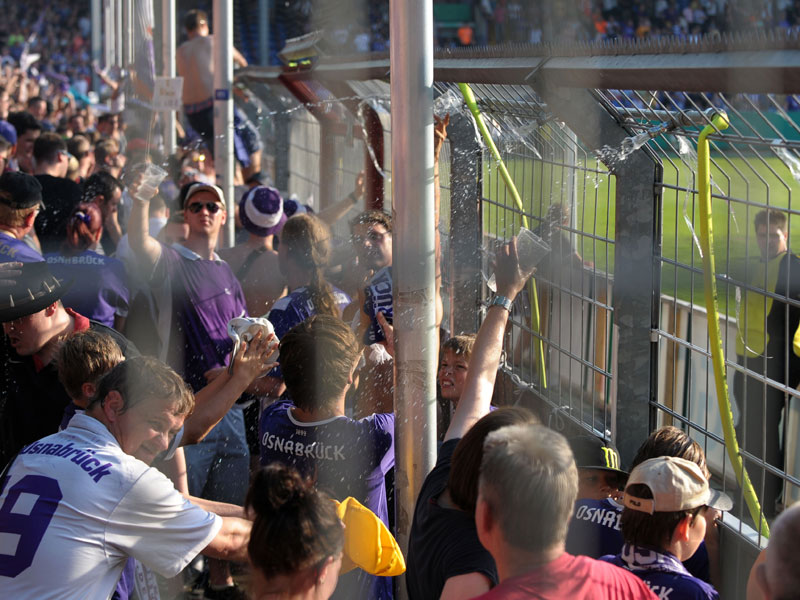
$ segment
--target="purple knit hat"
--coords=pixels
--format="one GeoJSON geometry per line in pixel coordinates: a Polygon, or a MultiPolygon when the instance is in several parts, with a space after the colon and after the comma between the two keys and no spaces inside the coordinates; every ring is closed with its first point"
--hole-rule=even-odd
{"type": "Polygon", "coordinates": [[[261,237],[265,237],[279,232],[282,228],[287,219],[283,209],[283,200],[277,189],[266,186],[256,186],[247,192],[240,201],[240,210],[239,214],[242,224],[249,233],[261,237]]]}
{"type": "Polygon", "coordinates": [[[313,209],[309,204],[302,205],[294,198],[289,198],[284,201],[283,209],[287,217],[291,217],[297,214],[315,214],[313,209]]]}

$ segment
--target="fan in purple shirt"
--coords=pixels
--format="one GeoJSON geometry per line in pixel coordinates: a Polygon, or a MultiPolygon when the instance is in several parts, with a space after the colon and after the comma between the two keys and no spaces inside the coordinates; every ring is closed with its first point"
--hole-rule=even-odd
{"type": "Polygon", "coordinates": [[[72,212],[67,221],[67,237],[61,248],[61,252],[45,254],[45,259],[55,277],[76,281],[74,285],[62,299],[64,304],[87,317],[119,331],[123,330],[129,307],[129,294],[124,264],[119,260],[99,254],[90,249],[96,247],[103,233],[102,217],[100,209],[93,203],[80,203],[72,212]]]}
{"type": "MultiPolygon", "coordinates": [[[[318,313],[292,329],[281,338],[280,356],[287,393],[293,400],[283,399],[267,407],[262,414],[260,430],[261,464],[266,465],[276,462],[293,466],[316,482],[317,487],[339,500],[351,495],[374,512],[386,523],[388,519],[384,476],[394,463],[394,414],[375,414],[356,421],[345,416],[345,396],[353,381],[353,375],[361,354],[361,347],[351,329],[338,317],[318,313]]],[[[363,599],[392,599],[391,580],[359,572],[342,576],[334,598],[363,599]]]]}
{"type": "Polygon", "coordinates": [[[35,177],[19,172],[6,172],[0,178],[0,263],[13,262],[39,262],[45,260],[40,253],[24,241],[25,236],[29,234],[33,228],[36,217],[43,205],[41,184],[35,177]]]}

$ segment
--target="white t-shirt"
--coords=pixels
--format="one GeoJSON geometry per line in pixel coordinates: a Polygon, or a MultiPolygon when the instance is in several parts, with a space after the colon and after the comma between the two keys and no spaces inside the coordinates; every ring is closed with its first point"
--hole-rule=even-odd
{"type": "Polygon", "coordinates": [[[215,537],[222,525],[222,518],[187,502],[164,475],[122,451],[117,441],[100,421],[84,414],[74,416],[64,431],[31,444],[22,450],[9,470],[6,484],[0,499],[0,594],[5,598],[61,599],[66,598],[107,599],[113,591],[128,557],[132,557],[167,578],[176,575],[215,537]]]}

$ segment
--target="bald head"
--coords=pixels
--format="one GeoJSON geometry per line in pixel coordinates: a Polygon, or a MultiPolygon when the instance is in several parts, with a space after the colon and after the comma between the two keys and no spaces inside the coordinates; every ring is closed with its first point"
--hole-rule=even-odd
{"type": "Polygon", "coordinates": [[[770,538],[766,553],[766,559],[760,570],[758,580],[766,599],[774,600],[786,600],[798,598],[798,590],[800,590],[800,555],[797,551],[797,541],[800,537],[800,502],[783,512],[772,525],[770,538]]]}

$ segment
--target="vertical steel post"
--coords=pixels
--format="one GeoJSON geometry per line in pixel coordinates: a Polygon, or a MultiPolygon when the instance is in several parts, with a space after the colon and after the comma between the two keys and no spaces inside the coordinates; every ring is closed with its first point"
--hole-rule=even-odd
{"type": "MultiPolygon", "coordinates": [[[[162,34],[161,38],[162,44],[163,77],[176,78],[176,11],[175,0],[162,0],[162,34]]],[[[176,115],[174,111],[167,111],[163,113],[164,125],[164,151],[167,156],[174,154],[177,145],[176,122],[176,115]]]]}
{"type": "MultiPolygon", "coordinates": [[[[91,54],[93,62],[100,64],[103,62],[103,11],[102,0],[91,0],[91,54]]],[[[92,88],[95,92],[99,92],[100,82],[98,75],[92,72],[92,88]]]]}
{"type": "Polygon", "coordinates": [[[124,37],[123,14],[123,0],[112,0],[114,5],[114,14],[115,44],[115,49],[114,53],[115,65],[120,68],[124,67],[123,49],[124,37]]]}
{"type": "Polygon", "coordinates": [[[129,70],[133,68],[134,58],[134,35],[135,37],[133,0],[123,0],[123,34],[122,38],[123,50],[123,67],[129,70]]]}
{"type": "Polygon", "coordinates": [[[450,144],[450,240],[449,244],[452,268],[451,315],[451,331],[455,334],[462,332],[475,332],[478,324],[478,308],[481,298],[481,258],[480,249],[482,241],[481,201],[482,179],[482,151],[475,134],[475,129],[468,116],[458,113],[449,117],[448,138],[450,144]]]}
{"type": "MultiPolygon", "coordinates": [[[[390,51],[392,123],[392,193],[394,208],[393,257],[394,316],[396,360],[395,401],[396,427],[395,431],[397,520],[396,526],[401,548],[407,549],[414,504],[424,478],[434,465],[436,444],[436,392],[435,375],[438,358],[438,333],[435,321],[435,254],[433,128],[433,33],[432,0],[393,0],[390,5],[391,42],[390,51]]],[[[401,577],[401,598],[406,596],[401,577]]]]}
{"type": "Polygon", "coordinates": [[[232,94],[233,74],[233,3],[228,0],[214,0],[213,6],[214,38],[214,152],[216,172],[226,199],[228,215],[225,229],[223,247],[233,246],[235,233],[234,204],[234,185],[233,102],[232,94]]]}
{"type": "Polygon", "coordinates": [[[116,48],[116,27],[115,6],[116,0],[103,0],[103,25],[104,63],[103,67],[109,69],[116,64],[115,52],[116,48]]]}
{"type": "Polygon", "coordinates": [[[370,209],[382,210],[384,197],[384,180],[383,176],[376,167],[375,163],[382,169],[384,169],[384,134],[382,122],[375,109],[370,106],[366,105],[362,108],[365,125],[365,133],[368,138],[364,140],[365,146],[365,206],[370,209]],[[374,163],[370,151],[370,147],[375,158],[374,163]]]}
{"type": "Polygon", "coordinates": [[[259,61],[261,65],[266,66],[269,64],[270,37],[270,0],[259,0],[258,5],[258,25],[259,61]]]}

